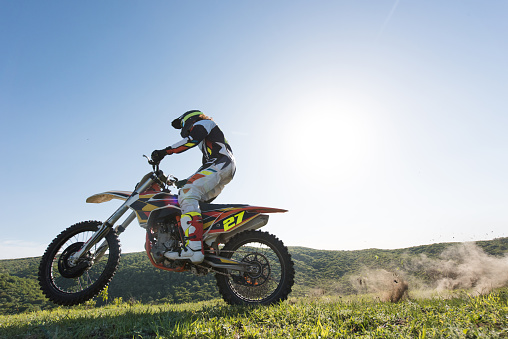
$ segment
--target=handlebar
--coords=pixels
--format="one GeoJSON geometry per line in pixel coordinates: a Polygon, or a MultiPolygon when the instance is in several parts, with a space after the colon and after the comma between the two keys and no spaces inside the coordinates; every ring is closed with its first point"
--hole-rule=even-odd
{"type": "Polygon", "coordinates": [[[159,167],[160,161],[158,162],[154,161],[147,156],[143,155],[147,160],[150,165],[152,166],[153,172],[160,181],[161,184],[162,182],[165,186],[167,184],[174,187],[175,183],[179,181],[178,178],[174,177],[173,175],[165,176],[163,172],[161,171],[159,167]]]}
{"type": "Polygon", "coordinates": [[[150,165],[152,165],[153,169],[153,170],[155,173],[159,171],[159,163],[161,162],[156,162],[152,160],[152,159],[145,155],[142,156],[145,157],[150,165]]]}

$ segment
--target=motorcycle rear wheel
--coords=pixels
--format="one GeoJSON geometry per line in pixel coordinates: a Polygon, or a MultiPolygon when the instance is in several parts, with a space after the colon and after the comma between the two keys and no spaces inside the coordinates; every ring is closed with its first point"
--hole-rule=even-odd
{"type": "Polygon", "coordinates": [[[113,229],[103,238],[107,241],[108,249],[96,263],[94,256],[102,241],[93,246],[86,255],[84,260],[76,265],[72,265],[68,260],[71,255],[79,250],[82,246],[99,228],[102,223],[98,221],[88,221],[75,224],[62,232],[50,243],[41,260],[38,279],[42,291],[48,299],[57,304],[67,306],[76,305],[90,300],[101,292],[111,280],[117,269],[120,257],[120,245],[119,240],[113,229]]]}
{"type": "Polygon", "coordinates": [[[269,233],[256,230],[241,232],[233,237],[220,252],[221,256],[248,263],[257,268],[256,272],[249,273],[223,269],[215,275],[220,294],[227,303],[233,305],[253,305],[258,304],[267,305],[286,300],[294,283],[294,265],[287,248],[279,239],[269,233]]]}

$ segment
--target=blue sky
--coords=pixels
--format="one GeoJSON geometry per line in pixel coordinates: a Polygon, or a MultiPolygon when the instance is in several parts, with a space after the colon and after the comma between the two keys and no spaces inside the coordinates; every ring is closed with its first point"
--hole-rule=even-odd
{"type": "MultiPolygon", "coordinates": [[[[290,212],[272,216],[266,230],[277,235],[288,245],[334,250],[406,247],[437,242],[485,240],[507,235],[508,174],[508,117],[505,100],[508,94],[507,21],[508,2],[502,1],[369,1],[87,1],[0,1],[0,173],[5,191],[0,198],[3,214],[0,259],[41,255],[49,242],[63,229],[81,220],[105,220],[119,203],[85,204],[86,196],[111,189],[130,190],[149,169],[141,156],[179,141],[179,133],[169,125],[174,118],[191,109],[201,109],[221,126],[232,146],[238,161],[238,174],[216,201],[286,208],[290,212]]],[[[191,174],[201,163],[198,149],[164,159],[163,170],[182,178],[191,174]]],[[[143,251],[143,230],[134,224],[121,237],[124,252],[143,251]]]]}

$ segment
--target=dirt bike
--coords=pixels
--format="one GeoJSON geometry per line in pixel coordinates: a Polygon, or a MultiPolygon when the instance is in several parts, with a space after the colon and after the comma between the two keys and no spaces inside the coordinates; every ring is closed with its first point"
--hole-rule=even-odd
{"type": "Polygon", "coordinates": [[[163,254],[169,251],[182,251],[185,238],[179,223],[181,211],[178,204],[178,197],[169,190],[179,181],[173,175],[165,176],[158,164],[147,158],[153,169],[141,179],[133,191],[109,191],[89,196],[86,203],[102,203],[115,199],[124,200],[123,204],[105,221],[87,221],[78,223],[62,231],[50,244],[42,257],[38,273],[40,286],[46,297],[56,304],[69,306],[83,303],[97,296],[110,282],[118,268],[120,257],[120,243],[118,237],[135,218],[141,227],[146,229],[145,251],[151,264],[159,269],[176,272],[190,272],[200,276],[214,272],[220,294],[228,304],[272,304],[286,299],[294,282],[294,266],[287,248],[276,236],[257,230],[266,225],[269,217],[266,213],[288,212],[282,209],[236,204],[222,204],[200,203],[203,220],[203,242],[205,257],[201,264],[194,264],[187,260],[169,260],[163,254]],[[120,225],[114,226],[128,210],[133,210],[120,225]]]}

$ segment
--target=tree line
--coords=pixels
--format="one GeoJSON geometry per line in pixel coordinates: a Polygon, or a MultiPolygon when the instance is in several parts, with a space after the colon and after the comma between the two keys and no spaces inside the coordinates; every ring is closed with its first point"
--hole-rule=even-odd
{"type": "MultiPolygon", "coordinates": [[[[394,250],[370,249],[351,251],[334,251],[318,250],[301,247],[289,247],[295,266],[295,284],[291,296],[302,296],[311,295],[317,289],[339,294],[351,294],[357,292],[351,284],[351,277],[366,268],[396,270],[404,266],[404,261],[409,258],[424,255],[430,258],[438,258],[443,251],[454,243],[441,243],[394,250]]],[[[187,272],[181,273],[169,272],[153,268],[144,252],[123,254],[118,271],[107,289],[107,301],[103,298],[98,298],[94,304],[99,305],[121,299],[121,300],[135,303],[182,303],[220,298],[213,275],[197,276],[187,272]]],[[[46,299],[38,287],[37,274],[40,257],[22,259],[0,260],[0,314],[11,314],[41,310],[57,307],[46,299]]],[[[508,252],[508,238],[499,238],[493,240],[476,242],[488,255],[501,256],[508,252]]]]}

